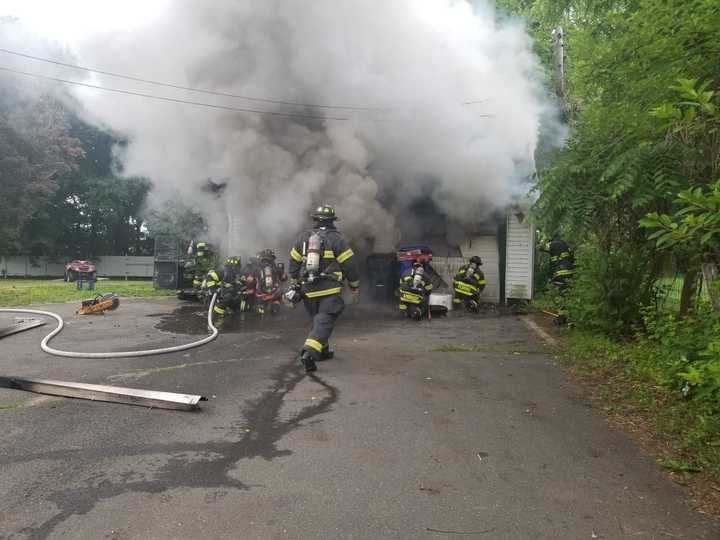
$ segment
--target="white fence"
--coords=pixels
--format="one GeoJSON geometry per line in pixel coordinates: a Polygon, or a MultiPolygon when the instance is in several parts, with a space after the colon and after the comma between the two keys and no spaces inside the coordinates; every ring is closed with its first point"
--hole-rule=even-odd
{"type": "MultiPolygon", "coordinates": [[[[9,277],[64,277],[65,260],[56,258],[44,257],[12,256],[10,257],[0,257],[0,274],[9,277]]],[[[153,278],[154,258],[150,256],[103,256],[91,260],[96,266],[98,276],[116,277],[153,278]]]]}

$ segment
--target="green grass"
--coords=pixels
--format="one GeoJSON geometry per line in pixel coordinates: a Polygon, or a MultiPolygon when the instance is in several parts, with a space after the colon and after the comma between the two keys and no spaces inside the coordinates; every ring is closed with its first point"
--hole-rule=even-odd
{"type": "Polygon", "coordinates": [[[94,292],[86,289],[78,291],[75,283],[67,283],[60,279],[52,280],[22,279],[0,279],[0,306],[6,307],[23,305],[57,303],[76,301],[92,297],[97,294],[113,292],[121,297],[149,297],[172,296],[174,291],[162,289],[154,289],[151,281],[100,280],[96,282],[94,292]]]}

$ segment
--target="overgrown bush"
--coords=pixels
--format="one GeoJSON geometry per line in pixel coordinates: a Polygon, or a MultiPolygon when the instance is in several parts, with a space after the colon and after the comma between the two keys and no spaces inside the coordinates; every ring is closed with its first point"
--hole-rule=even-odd
{"type": "Polygon", "coordinates": [[[608,253],[603,252],[596,243],[591,242],[581,245],[576,255],[576,270],[573,282],[564,299],[564,307],[571,322],[580,329],[595,331],[614,336],[627,335],[642,321],[641,306],[653,304],[655,294],[653,268],[648,263],[649,258],[644,250],[630,247],[617,248],[608,253]]]}

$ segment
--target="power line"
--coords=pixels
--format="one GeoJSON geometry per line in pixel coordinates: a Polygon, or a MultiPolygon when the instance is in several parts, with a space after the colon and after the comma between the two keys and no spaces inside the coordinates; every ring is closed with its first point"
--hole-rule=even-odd
{"type": "Polygon", "coordinates": [[[107,87],[42,75],[0,66],[0,70],[16,74],[73,85],[123,94],[176,103],[186,104],[203,107],[239,112],[269,115],[292,118],[296,118],[324,120],[346,121],[350,119],[345,117],[321,116],[317,115],[294,113],[290,113],[235,107],[180,99],[107,87]]]}
{"type": "Polygon", "coordinates": [[[228,97],[252,101],[275,104],[310,108],[381,112],[387,110],[386,108],[374,107],[345,106],[304,103],[256,97],[198,88],[189,87],[175,84],[162,82],[118,73],[91,68],[74,64],[67,63],[10,50],[4,48],[0,48],[0,52],[74,69],[153,85],[224,97],[228,97]]]}
{"type": "MultiPolygon", "coordinates": [[[[333,109],[353,111],[386,112],[391,111],[397,107],[372,107],[332,105],[305,103],[257,97],[185,86],[142,78],[63,62],[2,48],[0,48],[0,52],[73,69],[154,85],[222,97],[227,97],[257,102],[291,106],[324,109],[333,109]]],[[[461,102],[465,106],[488,102],[491,99],[481,99],[461,102]]],[[[489,117],[488,114],[481,117],[489,117]]]]}

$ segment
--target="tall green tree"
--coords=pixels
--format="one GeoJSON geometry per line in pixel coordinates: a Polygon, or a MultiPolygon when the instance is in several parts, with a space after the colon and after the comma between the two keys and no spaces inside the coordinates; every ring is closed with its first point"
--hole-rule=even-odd
{"type": "Polygon", "coordinates": [[[77,169],[79,161],[85,156],[80,140],[71,135],[69,118],[65,107],[50,89],[25,88],[3,75],[0,79],[0,190],[0,253],[21,253],[25,251],[22,239],[23,229],[51,199],[58,187],[58,181],[64,175],[77,169]]]}
{"type": "MultiPolygon", "coordinates": [[[[653,0],[498,0],[498,5],[526,18],[550,77],[553,72],[552,28],[563,26],[566,39],[566,72],[571,114],[571,132],[566,145],[560,149],[549,167],[538,174],[536,217],[547,230],[559,231],[580,249],[578,279],[574,294],[588,293],[585,298],[576,298],[576,309],[583,311],[583,320],[605,321],[611,331],[627,332],[640,317],[640,307],[651,300],[654,285],[669,257],[648,240],[649,232],[637,224],[646,214],[671,212],[677,194],[693,185],[698,172],[689,171],[688,146],[676,137],[669,136],[665,124],[650,112],[659,105],[672,100],[677,79],[714,80],[720,73],[720,11],[715,0],[691,0],[680,2],[653,0]]],[[[676,256],[675,264],[688,273],[692,271],[688,261],[676,256]]]]}

